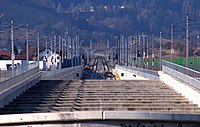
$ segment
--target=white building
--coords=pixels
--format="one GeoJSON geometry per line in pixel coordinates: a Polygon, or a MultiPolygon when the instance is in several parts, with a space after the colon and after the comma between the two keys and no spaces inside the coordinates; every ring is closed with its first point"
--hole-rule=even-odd
{"type": "Polygon", "coordinates": [[[47,69],[50,70],[55,69],[59,67],[59,63],[61,63],[60,60],[60,56],[52,51],[53,50],[48,49],[43,51],[40,53],[41,58],[42,57],[45,62],[47,69]]]}

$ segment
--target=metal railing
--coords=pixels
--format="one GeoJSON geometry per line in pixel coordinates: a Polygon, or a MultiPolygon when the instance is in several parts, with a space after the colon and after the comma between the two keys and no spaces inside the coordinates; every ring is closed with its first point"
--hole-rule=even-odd
{"type": "Polygon", "coordinates": [[[198,71],[193,70],[189,68],[181,66],[177,64],[176,64],[163,60],[162,63],[162,65],[174,70],[175,70],[185,75],[192,77],[192,78],[200,80],[200,72],[198,71]]]}
{"type": "Polygon", "coordinates": [[[3,81],[11,79],[13,77],[15,77],[31,70],[35,68],[38,68],[39,67],[37,62],[33,62],[35,63],[32,63],[22,67],[16,68],[13,70],[5,71],[0,73],[0,82],[4,82],[3,81]]]}

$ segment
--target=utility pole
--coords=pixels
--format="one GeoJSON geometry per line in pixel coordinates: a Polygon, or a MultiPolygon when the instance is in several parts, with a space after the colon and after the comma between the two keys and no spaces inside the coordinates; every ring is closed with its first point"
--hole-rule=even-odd
{"type": "Polygon", "coordinates": [[[119,36],[116,36],[117,49],[116,50],[116,57],[115,55],[118,65],[119,63],[119,36]]]}
{"type": "Polygon", "coordinates": [[[56,61],[57,63],[56,58],[56,35],[54,35],[54,69],[56,69],[56,61]]]}
{"type": "Polygon", "coordinates": [[[75,39],[74,43],[75,47],[75,66],[77,66],[77,35],[75,35],[75,39]]]}
{"type": "Polygon", "coordinates": [[[143,60],[144,64],[143,67],[146,68],[146,62],[145,64],[146,60],[145,62],[146,54],[146,50],[145,52],[146,48],[145,39],[145,35],[142,35],[143,39],[143,46],[142,44],[143,48],[143,60]]]}
{"type": "Polygon", "coordinates": [[[80,36],[78,34],[77,39],[77,57],[78,55],[77,59],[78,57],[77,62],[78,67],[80,64],[81,55],[80,54],[80,36]]]}
{"type": "Polygon", "coordinates": [[[121,39],[122,53],[122,65],[125,65],[125,44],[124,41],[125,43],[124,39],[125,41],[124,36],[123,34],[121,39]]]}
{"type": "Polygon", "coordinates": [[[110,52],[109,48],[110,50],[109,44],[109,40],[107,40],[107,45],[106,48],[107,46],[106,54],[106,58],[108,62],[109,59],[110,52]]]}
{"type": "Polygon", "coordinates": [[[29,32],[28,29],[28,22],[27,20],[26,27],[26,52],[27,50],[26,56],[27,64],[29,64],[29,45],[28,42],[29,44],[28,40],[29,42],[28,37],[29,32]]]}
{"type": "Polygon", "coordinates": [[[174,52],[173,43],[173,33],[174,29],[173,31],[174,25],[172,20],[171,27],[171,62],[173,62],[173,56],[174,52]]]}
{"type": "Polygon", "coordinates": [[[120,34],[117,39],[118,45],[118,64],[120,65],[121,64],[120,59],[121,59],[120,54],[121,56],[120,49],[120,37],[121,39],[120,34]]]}
{"type": "Polygon", "coordinates": [[[137,54],[138,52],[137,57],[140,57],[138,59],[138,65],[140,68],[141,62],[140,64],[141,60],[141,36],[139,35],[138,41],[139,45],[138,43],[139,51],[138,49],[137,54]],[[138,55],[139,55],[140,56],[138,56],[138,55]]]}
{"type": "Polygon", "coordinates": [[[147,52],[146,56],[147,54],[146,60],[147,64],[146,62],[147,66],[147,70],[148,68],[148,61],[149,57],[148,59],[149,55],[148,57],[149,52],[148,47],[149,49],[148,42],[149,44],[149,40],[148,36],[146,36],[147,42],[147,50],[146,54],[147,52]]]}
{"type": "Polygon", "coordinates": [[[51,54],[52,56],[53,48],[53,43],[52,45],[53,41],[53,37],[51,35],[50,46],[51,50],[51,54]]]}
{"type": "Polygon", "coordinates": [[[189,51],[189,45],[188,47],[189,43],[188,45],[189,39],[189,14],[187,14],[186,21],[186,67],[188,67],[188,63],[189,51]]]}
{"type": "Polygon", "coordinates": [[[54,52],[56,55],[56,35],[54,35],[54,52]]]}
{"type": "Polygon", "coordinates": [[[74,38],[70,38],[71,44],[71,67],[73,67],[73,63],[74,55],[74,49],[73,51],[74,45],[74,38]]]}
{"type": "Polygon", "coordinates": [[[64,59],[67,59],[68,49],[68,34],[66,38],[65,37],[64,46],[65,44],[64,53],[64,59]]]}
{"type": "Polygon", "coordinates": [[[61,40],[61,36],[59,36],[59,52],[58,50],[59,54],[58,52],[59,56],[59,69],[61,69],[61,59],[60,52],[61,40]]]}
{"type": "Polygon", "coordinates": [[[46,70],[47,72],[48,64],[47,65],[48,62],[48,54],[47,56],[48,53],[47,48],[47,44],[48,40],[47,36],[45,36],[46,40],[46,45],[45,43],[46,47],[46,70]]]}
{"type": "Polygon", "coordinates": [[[13,25],[14,23],[12,18],[11,23],[11,52],[12,66],[12,71],[14,68],[14,62],[15,56],[14,51],[14,47],[13,34],[13,25]]]}
{"type": "Polygon", "coordinates": [[[40,42],[39,38],[40,40],[39,35],[39,30],[37,33],[38,37],[37,38],[37,55],[38,65],[39,63],[39,42],[40,44],[39,40],[40,42]]]}
{"type": "Polygon", "coordinates": [[[126,40],[127,44],[126,42],[126,57],[127,67],[129,64],[129,59],[128,50],[129,52],[128,47],[128,37],[126,40]]]}
{"type": "Polygon", "coordinates": [[[155,57],[154,52],[154,35],[153,33],[152,40],[152,66],[153,68],[151,69],[154,69],[154,61],[155,57]]]}
{"type": "Polygon", "coordinates": [[[162,70],[162,32],[160,30],[160,70],[162,70]]]}
{"type": "Polygon", "coordinates": [[[137,68],[138,64],[138,60],[137,56],[138,48],[138,39],[136,35],[135,40],[135,64],[137,68]]]}
{"type": "Polygon", "coordinates": [[[64,48],[64,42],[63,44],[64,40],[62,37],[61,47],[62,47],[61,51],[62,49],[62,58],[61,59],[63,64],[64,60],[63,62],[64,58],[64,50],[63,52],[64,48]]]}
{"type": "Polygon", "coordinates": [[[123,35],[121,35],[120,40],[120,65],[123,65],[123,35]]]}
{"type": "MultiPolygon", "coordinates": [[[[82,45],[84,41],[84,39],[81,39],[80,42],[80,56],[82,57],[83,52],[82,49],[82,45]]],[[[84,63],[81,61],[80,64],[81,65],[84,63]]]]}
{"type": "Polygon", "coordinates": [[[92,52],[92,41],[90,41],[89,54],[89,61],[91,61],[91,58],[92,54],[91,56],[92,52]]]}

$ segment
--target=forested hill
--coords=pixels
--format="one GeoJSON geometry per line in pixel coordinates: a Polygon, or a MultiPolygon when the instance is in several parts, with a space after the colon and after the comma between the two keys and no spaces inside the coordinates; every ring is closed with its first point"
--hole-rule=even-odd
{"type": "Polygon", "coordinates": [[[29,19],[33,26],[39,25],[37,26],[45,32],[53,31],[59,33],[63,33],[73,27],[81,31],[84,36],[92,40],[104,39],[116,34],[125,33],[132,34],[145,33],[149,34],[153,32],[158,33],[163,28],[170,28],[171,21],[184,22],[186,18],[186,14],[189,13],[192,21],[200,21],[200,0],[0,0],[0,13],[4,13],[8,15],[8,17],[17,17],[18,22],[23,22],[29,19]]]}

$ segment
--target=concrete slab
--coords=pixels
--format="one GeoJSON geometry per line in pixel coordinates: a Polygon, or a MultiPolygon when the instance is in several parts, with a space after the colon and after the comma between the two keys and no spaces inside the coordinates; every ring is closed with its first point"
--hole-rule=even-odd
{"type": "Polygon", "coordinates": [[[118,112],[114,111],[106,111],[102,113],[104,114],[103,118],[105,120],[120,120],[118,119],[123,120],[146,120],[144,121],[151,120],[168,121],[178,121],[182,122],[180,121],[195,122],[200,122],[200,114],[178,114],[164,113],[160,113],[144,112],[139,112],[123,111],[120,112],[119,110],[118,112]]]}

